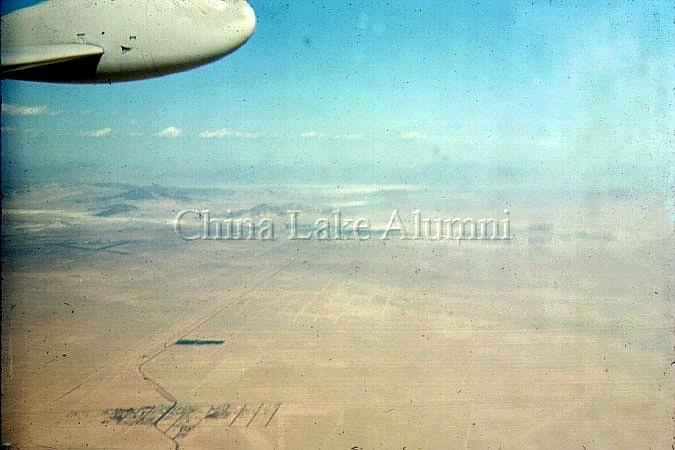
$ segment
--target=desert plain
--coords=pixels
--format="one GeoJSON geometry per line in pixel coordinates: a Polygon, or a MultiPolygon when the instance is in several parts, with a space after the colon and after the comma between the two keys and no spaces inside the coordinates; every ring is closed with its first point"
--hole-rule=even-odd
{"type": "Polygon", "coordinates": [[[47,183],[8,190],[3,200],[2,253],[2,440],[6,449],[322,449],[326,450],[541,449],[665,449],[673,446],[673,234],[666,204],[659,197],[624,191],[488,191],[408,185],[240,185],[185,188],[108,183],[70,184],[47,183]],[[287,238],[288,210],[300,210],[309,222],[338,208],[346,215],[368,217],[376,231],[385,226],[394,207],[408,220],[415,209],[434,217],[507,217],[511,220],[512,240],[382,240],[375,232],[370,240],[293,240],[287,238]],[[182,240],[174,230],[174,216],[184,208],[209,209],[214,216],[272,218],[278,240],[182,240]]]}

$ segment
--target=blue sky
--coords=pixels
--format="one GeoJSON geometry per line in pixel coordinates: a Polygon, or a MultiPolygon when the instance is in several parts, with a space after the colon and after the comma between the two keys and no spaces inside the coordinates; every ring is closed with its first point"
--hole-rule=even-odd
{"type": "MultiPolygon", "coordinates": [[[[295,2],[252,0],[258,16],[257,32],[244,47],[221,61],[184,73],[146,81],[108,85],[61,85],[3,81],[3,168],[20,177],[42,167],[82,164],[104,177],[136,176],[197,178],[206,173],[213,177],[231,167],[304,166],[310,168],[427,167],[472,164],[492,164],[527,171],[556,174],[621,172],[629,168],[638,174],[669,166],[673,158],[674,7],[669,1],[598,2],[564,1],[490,2],[405,1],[295,2]]],[[[3,13],[27,2],[3,2],[3,13]]]]}

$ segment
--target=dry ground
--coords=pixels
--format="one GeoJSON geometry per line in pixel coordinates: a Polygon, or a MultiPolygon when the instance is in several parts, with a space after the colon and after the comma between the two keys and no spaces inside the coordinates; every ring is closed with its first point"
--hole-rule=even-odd
{"type": "MultiPolygon", "coordinates": [[[[184,242],[175,237],[170,220],[177,209],[198,206],[248,208],[263,203],[287,206],[278,196],[265,190],[193,192],[187,197],[164,193],[114,197],[126,187],[45,186],[4,200],[3,251],[2,436],[13,448],[350,449],[666,449],[673,444],[672,236],[658,203],[599,195],[571,201],[543,201],[535,195],[511,203],[514,238],[512,242],[431,242],[426,241],[302,242],[281,238],[273,242],[184,242]],[[180,338],[225,340],[222,345],[173,345],[180,338]],[[139,209],[95,216],[121,200],[139,209]]],[[[321,212],[339,204],[354,205],[352,212],[385,222],[392,207],[407,211],[422,207],[440,215],[459,205],[464,215],[492,214],[504,206],[475,202],[473,196],[446,198],[437,192],[350,191],[339,195],[307,188],[300,201],[321,212]]]]}

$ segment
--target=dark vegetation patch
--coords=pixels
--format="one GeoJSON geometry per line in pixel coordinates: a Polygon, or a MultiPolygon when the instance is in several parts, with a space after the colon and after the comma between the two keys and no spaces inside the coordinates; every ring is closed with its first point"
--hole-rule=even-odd
{"type": "Polygon", "coordinates": [[[143,406],[145,407],[117,408],[104,410],[103,414],[105,418],[103,423],[108,423],[113,422],[118,424],[133,425],[152,425],[162,417],[167,408],[166,406],[143,406]]]}
{"type": "Polygon", "coordinates": [[[179,339],[174,343],[177,345],[220,345],[224,344],[224,340],[196,339],[179,339]]]}

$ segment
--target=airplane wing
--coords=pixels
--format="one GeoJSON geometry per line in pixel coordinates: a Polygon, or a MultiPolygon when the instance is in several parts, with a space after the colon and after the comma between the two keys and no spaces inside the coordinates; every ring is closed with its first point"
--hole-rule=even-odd
{"type": "Polygon", "coordinates": [[[43,66],[71,61],[103,54],[103,49],[97,46],[88,44],[56,44],[52,45],[17,46],[1,49],[1,66],[2,74],[30,69],[43,66]]]}

